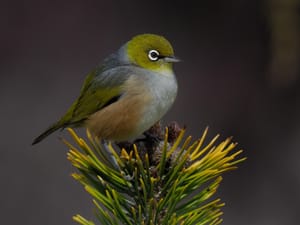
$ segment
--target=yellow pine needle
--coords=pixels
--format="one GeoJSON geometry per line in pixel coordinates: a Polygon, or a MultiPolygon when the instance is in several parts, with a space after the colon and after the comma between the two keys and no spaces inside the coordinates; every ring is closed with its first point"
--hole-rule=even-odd
{"type": "Polygon", "coordinates": [[[218,207],[218,208],[223,206],[226,205],[222,203],[218,204],[221,200],[219,198],[202,206],[191,212],[184,214],[183,215],[178,217],[178,220],[185,220],[183,219],[188,218],[194,215],[195,214],[197,214],[203,210],[203,209],[214,206],[218,207]]]}
{"type": "Polygon", "coordinates": [[[63,138],[59,139],[70,149],[73,149],[78,151],[78,149],[76,148],[66,140],[63,138]]]}
{"type": "Polygon", "coordinates": [[[70,134],[72,137],[76,142],[79,146],[81,146],[81,142],[79,137],[72,128],[66,128],[66,129],[70,134]]]}
{"type": "Polygon", "coordinates": [[[191,158],[194,158],[194,156],[198,151],[201,147],[207,135],[208,131],[208,127],[207,126],[203,133],[201,137],[198,141],[198,143],[197,147],[196,147],[194,152],[191,154],[191,158]]]}
{"type": "Polygon", "coordinates": [[[191,155],[191,159],[194,160],[198,159],[201,155],[202,155],[208,150],[212,147],[216,140],[218,139],[219,135],[216,136],[212,139],[208,145],[201,150],[201,148],[200,150],[201,142],[199,142],[199,144],[195,150],[191,155]]]}
{"type": "Polygon", "coordinates": [[[248,158],[247,157],[243,157],[243,158],[235,160],[236,161],[226,163],[222,166],[227,167],[234,165],[235,165],[244,161],[248,158]]]}
{"type": "Polygon", "coordinates": [[[71,174],[71,175],[74,179],[79,180],[85,179],[84,178],[84,176],[80,174],[74,173],[71,174]]]}
{"type": "Polygon", "coordinates": [[[124,159],[129,160],[130,157],[126,150],[123,148],[122,148],[121,152],[120,157],[124,159]]]}
{"type": "Polygon", "coordinates": [[[138,150],[136,145],[134,143],[133,147],[135,155],[137,161],[142,161],[139,155],[138,150]]]}
{"type": "Polygon", "coordinates": [[[184,150],[186,150],[186,149],[190,142],[192,138],[192,136],[188,136],[185,141],[181,148],[184,150]]]}
{"type": "MultiPolygon", "coordinates": [[[[207,145],[202,147],[208,132],[208,128],[205,129],[200,139],[190,144],[192,137],[189,136],[182,141],[186,130],[181,130],[177,138],[170,148],[168,141],[168,129],[165,130],[164,143],[162,150],[161,160],[155,170],[149,162],[151,161],[147,152],[142,160],[136,145],[133,145],[133,150],[129,152],[122,148],[118,154],[110,142],[107,146],[107,149],[120,167],[119,169],[111,167],[104,162],[105,158],[101,157],[100,151],[104,149],[97,138],[96,140],[87,129],[86,134],[89,141],[88,143],[78,136],[72,129],[68,128],[68,131],[79,148],[79,150],[65,140],[62,140],[70,150],[67,155],[68,158],[75,167],[79,168],[82,174],[73,173],[72,177],[77,180],[85,186],[86,191],[92,195],[99,210],[99,216],[103,216],[103,221],[109,224],[119,221],[123,221],[127,224],[153,224],[157,221],[163,221],[165,212],[167,215],[169,207],[176,209],[177,205],[171,201],[180,201],[184,200],[190,191],[194,191],[204,183],[208,182],[207,190],[202,189],[194,200],[187,202],[187,206],[192,205],[193,210],[189,211],[182,206],[184,208],[179,209],[182,214],[177,215],[176,211],[170,211],[167,217],[169,224],[192,224],[201,220],[201,224],[209,224],[214,225],[222,223],[220,208],[225,205],[218,199],[213,201],[209,200],[217,190],[222,179],[221,174],[227,171],[238,168],[234,166],[247,158],[234,159],[241,154],[242,150],[236,151],[230,154],[237,144],[231,142],[231,138],[226,139],[218,145],[214,146],[219,135],[215,136],[207,145]],[[136,207],[131,205],[125,206],[122,204],[127,204],[132,201],[127,197],[137,200],[136,207]],[[176,158],[172,158],[171,167],[168,160],[171,156],[176,158]],[[107,210],[100,210],[101,206],[105,206],[107,210]],[[99,189],[94,186],[99,181],[99,189]],[[136,191],[135,197],[130,196],[136,191]],[[86,174],[91,175],[91,177],[84,175],[86,174]],[[125,187],[129,187],[128,192],[125,187]],[[115,215],[113,220],[111,215],[115,215]],[[100,207],[97,202],[101,203],[100,207]],[[128,186],[132,185],[132,189],[128,186]],[[92,172],[95,174],[88,174],[92,172]]],[[[93,225],[93,223],[76,214],[73,219],[83,225],[93,225]]]]}
{"type": "Polygon", "coordinates": [[[95,140],[95,139],[92,135],[88,129],[86,129],[86,134],[88,139],[94,142],[95,140]]]}
{"type": "Polygon", "coordinates": [[[213,163],[214,165],[214,167],[225,167],[223,166],[229,162],[234,160],[236,156],[242,153],[242,150],[238,151],[235,153],[229,156],[226,156],[226,154],[229,154],[227,153],[233,149],[228,149],[228,152],[227,150],[222,152],[218,152],[218,153],[212,156],[211,161],[212,159],[211,164],[213,163]]]}
{"type": "Polygon", "coordinates": [[[93,225],[95,224],[91,221],[86,220],[86,219],[79,215],[75,215],[74,217],[73,215],[73,220],[79,223],[86,225],[93,225]]]}
{"type": "Polygon", "coordinates": [[[182,141],[184,133],[185,133],[185,129],[182,129],[179,134],[178,137],[177,137],[175,142],[172,146],[167,153],[167,158],[169,158],[172,153],[176,150],[180,142],[182,141]]]}
{"type": "Polygon", "coordinates": [[[214,164],[215,167],[224,168],[222,167],[227,167],[231,166],[231,164],[227,162],[233,161],[235,158],[235,157],[242,153],[242,151],[239,151],[229,156],[225,156],[227,157],[221,155],[219,158],[221,159],[215,163],[214,164]]]}
{"type": "Polygon", "coordinates": [[[229,161],[234,159],[235,156],[241,153],[240,151],[233,155],[233,157],[229,156],[226,157],[229,151],[233,150],[233,148],[237,145],[235,144],[230,144],[224,151],[224,149],[228,143],[229,143],[230,139],[226,139],[226,140],[216,147],[211,149],[204,157],[197,161],[197,163],[200,167],[200,165],[207,167],[213,164],[214,164],[214,167],[218,167],[218,166],[223,164],[229,161]]]}

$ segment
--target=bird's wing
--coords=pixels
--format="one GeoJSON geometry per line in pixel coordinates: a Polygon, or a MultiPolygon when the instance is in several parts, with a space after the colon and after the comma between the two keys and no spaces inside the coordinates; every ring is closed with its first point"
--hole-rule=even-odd
{"type": "Polygon", "coordinates": [[[105,70],[104,72],[102,68],[96,69],[88,74],[87,78],[85,80],[80,94],[78,98],[72,105],[65,115],[60,120],[64,127],[70,125],[74,126],[79,125],[89,116],[99,110],[111,104],[119,99],[123,95],[122,89],[122,85],[128,77],[129,72],[126,67],[117,66],[117,67],[105,70]]]}

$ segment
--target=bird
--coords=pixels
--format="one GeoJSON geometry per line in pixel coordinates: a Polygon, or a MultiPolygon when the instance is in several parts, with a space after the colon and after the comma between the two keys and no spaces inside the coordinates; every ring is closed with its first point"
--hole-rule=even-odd
{"type": "Polygon", "coordinates": [[[96,138],[112,141],[124,141],[133,139],[141,135],[163,117],[173,104],[177,95],[178,86],[173,67],[173,63],[181,61],[174,54],[173,48],[169,41],[161,35],[147,33],[134,36],[117,50],[106,58],[87,75],[80,92],[79,96],[61,118],[33,140],[32,145],[36,144],[40,142],[55,131],[69,127],[86,127],[96,138]]]}

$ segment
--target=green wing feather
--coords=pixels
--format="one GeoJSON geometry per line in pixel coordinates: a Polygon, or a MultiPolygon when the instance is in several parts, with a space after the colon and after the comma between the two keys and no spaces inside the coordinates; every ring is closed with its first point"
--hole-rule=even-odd
{"type": "Polygon", "coordinates": [[[67,112],[59,121],[55,123],[51,126],[44,132],[40,135],[33,141],[33,145],[41,141],[49,135],[59,129],[64,128],[68,126],[81,126],[84,121],[92,114],[113,102],[117,100],[122,94],[122,85],[127,78],[129,73],[123,68],[118,67],[110,69],[105,68],[105,72],[103,67],[98,67],[87,75],[82,88],[80,94],[78,98],[72,105],[67,112]],[[117,74],[119,76],[113,76],[117,74]]]}
{"type": "Polygon", "coordinates": [[[105,80],[97,81],[96,76],[96,71],[92,71],[88,76],[85,81],[80,94],[78,98],[72,105],[65,115],[61,119],[62,123],[66,125],[71,125],[75,126],[80,124],[83,121],[90,115],[99,110],[104,106],[112,99],[120,95],[121,87],[119,86],[109,86],[105,80]]]}

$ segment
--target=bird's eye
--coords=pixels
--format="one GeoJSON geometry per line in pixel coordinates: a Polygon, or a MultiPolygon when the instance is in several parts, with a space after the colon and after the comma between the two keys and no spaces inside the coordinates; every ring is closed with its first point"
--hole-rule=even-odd
{"type": "Polygon", "coordinates": [[[158,51],[154,50],[150,50],[148,53],[148,58],[152,61],[157,61],[158,60],[160,55],[158,51]]]}

